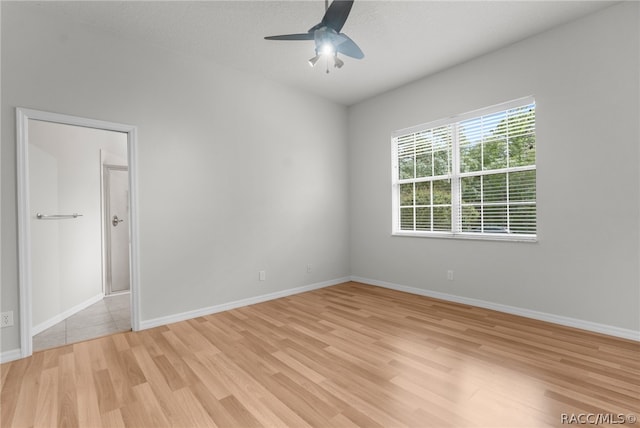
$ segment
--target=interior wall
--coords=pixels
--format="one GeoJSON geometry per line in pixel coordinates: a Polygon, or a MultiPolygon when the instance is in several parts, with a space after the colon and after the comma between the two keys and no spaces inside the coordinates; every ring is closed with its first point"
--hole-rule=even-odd
{"type": "Polygon", "coordinates": [[[117,159],[126,158],[127,135],[122,133],[34,120],[30,120],[28,132],[29,138],[29,174],[31,225],[32,301],[32,326],[47,325],[49,320],[57,320],[63,314],[90,301],[94,301],[102,292],[102,255],[101,150],[117,159]],[[35,217],[37,212],[48,214],[66,214],[77,213],[83,215],[75,219],[55,220],[40,220],[35,217]]]}
{"type": "Polygon", "coordinates": [[[354,276],[552,314],[636,331],[640,331],[639,228],[640,224],[639,163],[639,4],[625,2],[351,107],[349,113],[351,271],[354,276]],[[497,242],[391,236],[391,136],[392,131],[530,95],[536,99],[538,243],[497,242]],[[454,270],[454,281],[447,281],[447,270],[454,270]]]}
{"type": "MultiPolygon", "coordinates": [[[[340,277],[353,275],[639,330],[640,207],[638,161],[638,4],[627,2],[362,103],[346,108],[261,78],[187,56],[23,10],[18,2],[2,2],[1,199],[1,310],[13,310],[18,321],[15,107],[24,107],[137,125],[139,138],[141,277],[141,316],[145,320],[340,277]],[[516,98],[533,94],[537,99],[539,243],[530,244],[391,237],[390,134],[394,130],[516,98]],[[258,282],[257,270],[267,270],[267,281],[258,282]],[[445,281],[448,269],[455,270],[455,282],[445,281]],[[313,274],[306,274],[307,263],[314,267],[313,274]]],[[[1,351],[19,348],[19,324],[2,330],[1,351]]]]}
{"type": "MultiPolygon", "coordinates": [[[[64,311],[61,309],[62,291],[60,285],[60,250],[59,246],[60,230],[58,222],[38,220],[33,216],[30,221],[32,238],[31,257],[34,268],[32,272],[33,293],[33,325],[36,326],[64,311]]],[[[31,206],[35,212],[58,213],[58,162],[54,156],[36,146],[30,145],[29,150],[29,177],[31,206]]]]}
{"type": "MultiPolygon", "coordinates": [[[[80,25],[26,11],[19,2],[2,2],[2,184],[2,291],[2,311],[13,310],[16,322],[18,315],[15,107],[24,107],[138,126],[138,150],[141,316],[143,321],[339,278],[349,275],[347,192],[346,108],[257,76],[218,66],[213,62],[102,33],[80,25]],[[266,281],[259,281],[259,270],[266,270],[266,281]]],[[[2,330],[2,351],[19,348],[19,324],[2,330]]]]}

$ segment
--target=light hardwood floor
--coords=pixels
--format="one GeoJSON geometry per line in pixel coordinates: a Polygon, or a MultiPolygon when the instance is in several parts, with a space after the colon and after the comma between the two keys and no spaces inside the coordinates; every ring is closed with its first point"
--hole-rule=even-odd
{"type": "Polygon", "coordinates": [[[618,414],[640,416],[640,344],[478,308],[450,303],[356,283],[349,283],[139,332],[128,332],[36,353],[32,357],[1,365],[1,426],[119,427],[207,426],[236,427],[280,426],[293,427],[377,427],[480,426],[485,427],[562,426],[562,420],[589,414],[602,414],[617,421],[618,414]]]}

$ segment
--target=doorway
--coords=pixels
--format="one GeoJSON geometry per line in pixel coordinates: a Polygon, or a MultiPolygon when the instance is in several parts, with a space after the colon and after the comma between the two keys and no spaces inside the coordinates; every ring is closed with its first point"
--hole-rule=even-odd
{"type": "Polygon", "coordinates": [[[112,307],[107,310],[119,310],[122,319],[134,330],[139,329],[137,289],[138,277],[136,195],[136,127],[28,109],[17,109],[19,249],[21,351],[23,358],[32,354],[34,334],[64,321],[65,326],[81,313],[95,309],[105,296],[115,294],[112,281],[107,288],[106,278],[119,280],[118,291],[121,295],[116,308],[112,307]],[[104,192],[104,163],[117,158],[122,174],[113,180],[112,186],[123,189],[115,200],[110,200],[104,192]],[[106,204],[124,209],[118,220],[118,237],[104,230],[106,204]],[[127,248],[115,258],[106,255],[107,238],[127,248]],[[103,261],[108,258],[119,269],[117,273],[108,272],[103,261]]]}
{"type": "Polygon", "coordinates": [[[129,266],[129,247],[130,243],[128,226],[129,220],[129,209],[128,166],[103,164],[103,173],[104,226],[105,246],[105,296],[129,292],[130,288],[129,266]]]}

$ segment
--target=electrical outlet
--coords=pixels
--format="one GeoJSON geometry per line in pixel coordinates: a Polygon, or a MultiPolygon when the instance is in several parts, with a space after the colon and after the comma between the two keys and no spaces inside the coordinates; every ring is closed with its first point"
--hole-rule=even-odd
{"type": "Polygon", "coordinates": [[[311,264],[307,264],[307,272],[308,274],[312,273],[312,266],[311,264]]]}
{"type": "Polygon", "coordinates": [[[452,281],[454,280],[454,272],[452,270],[448,270],[447,273],[447,280],[452,281]]]}
{"type": "Polygon", "coordinates": [[[13,317],[13,311],[9,311],[7,312],[2,312],[0,318],[0,327],[6,327],[13,326],[14,322],[13,317]]]}
{"type": "Polygon", "coordinates": [[[259,280],[261,281],[265,281],[266,279],[266,271],[262,270],[263,271],[259,271],[259,280]]]}

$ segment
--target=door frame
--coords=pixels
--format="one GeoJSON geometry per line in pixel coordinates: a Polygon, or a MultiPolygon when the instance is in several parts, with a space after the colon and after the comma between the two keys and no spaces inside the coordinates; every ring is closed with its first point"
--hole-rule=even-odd
{"type": "Polygon", "coordinates": [[[111,289],[112,285],[112,280],[111,269],[112,265],[111,254],[111,226],[109,214],[110,212],[110,199],[111,183],[109,179],[109,171],[125,171],[129,173],[129,166],[108,164],[104,164],[102,164],[102,174],[103,209],[103,219],[104,241],[103,247],[104,255],[104,262],[103,266],[104,272],[104,285],[103,290],[106,297],[112,295],[111,289]]]}
{"type": "Polygon", "coordinates": [[[32,337],[32,309],[31,244],[29,194],[28,124],[30,119],[111,131],[127,133],[127,154],[129,170],[129,200],[130,212],[129,231],[131,242],[130,252],[131,306],[131,318],[132,330],[136,331],[140,330],[139,291],[139,247],[138,193],[137,164],[137,130],[136,126],[24,108],[16,108],[17,168],[18,224],[18,266],[21,354],[22,358],[32,355],[33,344],[32,337]]]}

